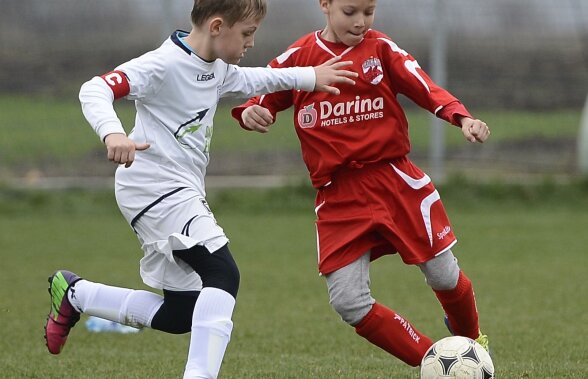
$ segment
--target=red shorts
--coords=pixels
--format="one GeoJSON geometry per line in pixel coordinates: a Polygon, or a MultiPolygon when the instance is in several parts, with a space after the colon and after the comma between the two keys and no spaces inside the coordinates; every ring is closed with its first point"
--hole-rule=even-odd
{"type": "Polygon", "coordinates": [[[425,262],[450,248],[456,241],[454,234],[438,193],[428,176],[412,163],[408,158],[404,157],[394,161],[369,164],[359,168],[346,168],[337,172],[334,176],[331,183],[319,189],[315,203],[318,253],[319,257],[319,271],[323,274],[328,274],[353,262],[369,250],[372,260],[386,254],[398,253],[406,264],[417,264],[425,262]]]}

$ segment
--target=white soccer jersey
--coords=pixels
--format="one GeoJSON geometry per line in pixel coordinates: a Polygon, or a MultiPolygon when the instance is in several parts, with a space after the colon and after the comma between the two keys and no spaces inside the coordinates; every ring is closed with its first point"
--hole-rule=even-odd
{"type": "MultiPolygon", "coordinates": [[[[134,163],[128,169],[120,165],[115,176],[117,202],[124,216],[138,234],[146,255],[142,261],[142,275],[145,271],[144,260],[156,261],[154,254],[163,253],[170,264],[175,264],[171,250],[217,240],[208,249],[212,251],[226,240],[221,228],[213,232],[196,230],[190,218],[198,215],[186,214],[186,201],[194,200],[201,205],[192,207],[200,210],[205,196],[204,178],[209,158],[209,151],[213,128],[213,119],[220,97],[238,97],[247,98],[261,94],[289,89],[314,90],[315,76],[313,67],[281,69],[249,68],[228,64],[219,59],[212,62],[203,61],[179,40],[186,32],[176,31],[159,48],[118,66],[112,73],[94,78],[82,86],[79,96],[84,115],[102,140],[110,133],[125,133],[113,107],[117,84],[128,81],[128,89],[124,94],[126,98],[135,101],[136,109],[135,125],[128,137],[139,143],[148,142],[151,147],[144,151],[137,151],[134,163]],[[184,233],[192,225],[192,235],[184,233]],[[171,239],[182,242],[175,247],[171,239]],[[150,223],[157,220],[157,225],[150,223]]],[[[179,289],[183,285],[161,282],[165,267],[159,267],[159,274],[153,272],[142,276],[146,283],[157,288],[179,289]]]]}

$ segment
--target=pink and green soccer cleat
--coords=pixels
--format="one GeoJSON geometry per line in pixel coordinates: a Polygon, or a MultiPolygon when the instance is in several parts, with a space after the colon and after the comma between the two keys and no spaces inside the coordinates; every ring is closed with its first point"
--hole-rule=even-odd
{"type": "Polygon", "coordinates": [[[62,270],[58,270],[48,279],[49,283],[49,291],[51,299],[51,307],[47,319],[45,327],[45,336],[47,348],[51,354],[59,354],[65,345],[70,329],[80,320],[80,313],[70,304],[67,294],[70,289],[77,281],[82,279],[72,272],[62,270]]]}

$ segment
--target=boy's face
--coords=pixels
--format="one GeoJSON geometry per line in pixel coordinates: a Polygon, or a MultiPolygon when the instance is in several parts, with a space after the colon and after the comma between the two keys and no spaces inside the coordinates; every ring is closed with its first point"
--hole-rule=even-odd
{"type": "Polygon", "coordinates": [[[250,20],[239,21],[230,27],[225,23],[219,30],[217,38],[214,39],[214,46],[213,48],[216,56],[229,64],[238,64],[239,62],[244,56],[248,48],[252,48],[254,45],[254,35],[262,20],[248,19],[250,20]]]}
{"type": "Polygon", "coordinates": [[[324,38],[333,42],[339,42],[349,46],[355,46],[361,42],[365,34],[371,27],[374,21],[376,4],[376,0],[320,0],[320,6],[327,19],[327,26],[323,35],[324,38]]]}

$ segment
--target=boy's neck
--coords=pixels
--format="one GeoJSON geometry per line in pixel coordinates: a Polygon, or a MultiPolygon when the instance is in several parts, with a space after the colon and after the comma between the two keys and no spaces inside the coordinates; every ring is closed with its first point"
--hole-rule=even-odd
{"type": "Polygon", "coordinates": [[[217,58],[213,56],[211,46],[211,42],[208,35],[202,32],[196,28],[192,28],[190,32],[183,40],[194,52],[197,55],[202,59],[208,61],[213,61],[217,58]]]}
{"type": "Polygon", "coordinates": [[[337,41],[337,39],[334,33],[333,34],[327,25],[321,32],[320,35],[323,40],[334,43],[340,43],[340,41],[337,41]]]}

